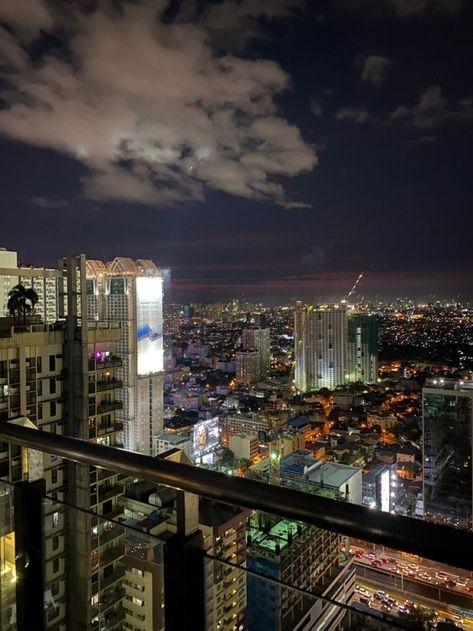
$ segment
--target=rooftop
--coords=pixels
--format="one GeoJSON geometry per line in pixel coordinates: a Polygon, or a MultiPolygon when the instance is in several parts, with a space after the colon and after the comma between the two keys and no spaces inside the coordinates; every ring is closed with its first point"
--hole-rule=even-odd
{"type": "Polygon", "coordinates": [[[362,471],[359,468],[341,464],[328,462],[323,462],[320,467],[310,472],[308,476],[309,480],[313,483],[319,484],[323,484],[330,487],[339,488],[354,476],[362,471]]]}

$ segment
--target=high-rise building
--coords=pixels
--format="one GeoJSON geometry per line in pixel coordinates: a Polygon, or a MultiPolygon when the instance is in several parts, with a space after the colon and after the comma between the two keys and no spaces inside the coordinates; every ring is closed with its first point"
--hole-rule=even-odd
{"type": "Polygon", "coordinates": [[[236,376],[237,383],[238,382],[245,385],[249,385],[258,382],[261,377],[261,365],[260,352],[256,350],[243,350],[237,352],[235,356],[236,376]]]}
{"type": "Polygon", "coordinates": [[[345,611],[308,595],[301,590],[318,594],[348,605],[354,597],[355,573],[349,562],[341,564],[340,550],[343,538],[335,533],[257,512],[247,522],[247,569],[262,576],[248,574],[248,627],[253,631],[265,631],[269,629],[280,631],[293,630],[304,617],[304,629],[337,629],[344,615],[345,611]]]}
{"type": "Polygon", "coordinates": [[[124,365],[116,371],[123,385],[117,395],[124,405],[118,420],[124,423],[124,444],[126,449],[154,456],[153,437],[163,429],[163,325],[162,302],[162,280],[159,270],[152,261],[139,259],[135,262],[128,258],[117,257],[110,264],[99,261],[87,261],[87,308],[89,321],[100,320],[119,324],[123,334],[117,345],[117,353],[124,365]]]}
{"type": "MultiPolygon", "coordinates": [[[[54,324],[26,322],[12,329],[10,319],[0,320],[0,419],[5,422],[11,419],[19,419],[44,431],[68,435],[106,445],[117,446],[117,434],[121,429],[114,416],[122,404],[115,399],[117,384],[115,369],[121,363],[114,353],[114,344],[121,338],[121,330],[102,323],[82,326],[82,315],[85,311],[85,256],[62,259],[57,274],[60,295],[54,308],[62,320],[54,324]]],[[[53,455],[41,454],[38,461],[49,498],[44,505],[44,547],[45,627],[54,630],[101,628],[118,629],[122,613],[121,606],[122,592],[116,585],[123,572],[120,563],[122,552],[118,539],[122,530],[105,519],[118,518],[123,511],[117,500],[124,492],[115,472],[65,461],[53,455]]],[[[21,449],[2,443],[0,454],[0,478],[12,483],[20,480],[27,470],[30,477],[33,472],[21,449]]],[[[15,532],[11,524],[1,530],[0,555],[14,551],[15,532]]],[[[1,610],[4,614],[3,568],[7,566],[14,580],[14,558],[2,560],[1,610]]]]}
{"type": "MultiPolygon", "coordinates": [[[[120,500],[123,495],[123,487],[115,471],[68,462],[68,503],[83,510],[68,509],[68,546],[74,553],[67,556],[69,589],[68,618],[77,629],[107,628],[117,630],[121,628],[123,595],[120,583],[124,573],[121,561],[123,550],[120,539],[122,528],[116,523],[124,512],[120,500]]],[[[61,259],[58,266],[63,274],[64,301],[60,299],[65,308],[65,326],[64,365],[65,370],[64,393],[64,407],[65,429],[68,435],[100,444],[117,447],[124,447],[119,438],[122,432],[122,423],[116,418],[123,405],[117,397],[121,383],[116,374],[122,363],[115,350],[123,332],[116,323],[87,322],[86,267],[85,255],[61,259]]]]}
{"type": "Polygon", "coordinates": [[[423,390],[423,460],[424,474],[423,479],[424,517],[429,520],[469,529],[473,528],[472,454],[473,447],[472,436],[473,414],[473,382],[435,379],[427,382],[423,390]]]}
{"type": "Polygon", "coordinates": [[[55,322],[58,318],[58,312],[61,272],[56,269],[49,269],[37,267],[19,265],[17,252],[6,250],[0,247],[0,317],[8,315],[7,303],[9,291],[15,286],[20,284],[27,288],[34,288],[39,300],[35,306],[35,314],[42,321],[46,323],[55,322]]]}
{"type": "Polygon", "coordinates": [[[348,382],[376,383],[378,379],[378,329],[376,317],[371,315],[357,314],[348,314],[348,382]]]}
{"type": "Polygon", "coordinates": [[[271,355],[271,345],[270,328],[243,328],[241,339],[244,350],[258,350],[260,357],[260,378],[264,379],[267,376],[270,369],[271,355]]]}
{"type": "Polygon", "coordinates": [[[347,350],[348,328],[346,309],[344,305],[320,306],[311,306],[305,307],[299,302],[295,308],[294,323],[295,358],[295,385],[302,392],[319,389],[323,387],[332,388],[346,383],[347,377],[347,350]]]}

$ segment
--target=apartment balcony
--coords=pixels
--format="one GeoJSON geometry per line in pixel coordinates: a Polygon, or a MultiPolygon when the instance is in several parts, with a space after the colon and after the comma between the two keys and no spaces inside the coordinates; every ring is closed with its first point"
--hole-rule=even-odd
{"type": "MultiPolygon", "coordinates": [[[[473,611],[473,532],[371,510],[364,507],[199,468],[130,452],[118,453],[112,448],[1,422],[0,440],[50,453],[83,465],[104,467],[104,475],[121,475],[199,495],[207,508],[214,508],[219,516],[219,503],[244,508],[249,553],[247,565],[238,556],[228,561],[206,553],[199,528],[192,530],[180,507],[191,510],[195,502],[177,502],[169,511],[169,528],[157,536],[141,530],[130,516],[121,524],[110,525],[109,520],[123,515],[123,506],[111,506],[106,516],[92,514],[70,502],[66,485],[64,524],[99,528],[98,535],[70,540],[65,554],[77,554],[69,572],[80,570],[81,557],[90,560],[90,547],[98,552],[98,565],[84,582],[84,573],[65,575],[66,611],[87,612],[91,619],[81,626],[72,619],[68,628],[121,629],[126,609],[141,617],[148,627],[176,631],[184,629],[204,630],[221,619],[229,624],[244,624],[249,631],[259,628],[267,593],[277,599],[271,613],[277,618],[264,629],[270,631],[290,618],[293,630],[306,615],[314,616],[312,627],[322,631],[336,628],[378,630],[413,628],[408,617],[398,617],[398,606],[366,607],[354,587],[355,580],[381,590],[437,608],[440,616],[455,620],[456,611],[473,611]],[[422,580],[420,573],[414,578],[388,570],[389,562],[372,565],[368,556],[361,561],[349,546],[361,548],[378,558],[393,558],[454,578],[435,583],[422,580]],[[272,578],[279,559],[290,557],[290,545],[279,553],[268,538],[272,529],[258,520],[253,511],[262,511],[282,526],[277,530],[279,543],[291,531],[293,539],[300,536],[300,546],[294,541],[293,571],[282,574],[282,581],[272,578]],[[318,577],[313,563],[333,556],[336,561],[318,577]],[[206,605],[204,593],[211,599],[217,593],[225,591],[227,600],[206,605]],[[320,546],[319,552],[303,555],[303,546],[320,546]],[[306,524],[303,530],[288,529],[288,521],[306,524]],[[150,597],[156,600],[157,607],[148,608],[150,597]],[[166,619],[148,619],[151,612],[166,619]],[[90,607],[90,593],[98,602],[90,607]],[[134,585],[146,585],[145,590],[135,589],[134,585]],[[103,545],[114,546],[104,552],[103,545]],[[188,530],[178,531],[183,523],[188,530]]],[[[42,481],[12,485],[0,482],[1,534],[15,530],[13,562],[23,577],[10,592],[16,601],[17,631],[46,628],[36,623],[48,612],[43,579],[46,561],[39,553],[44,536],[44,487],[42,481]],[[29,626],[20,621],[29,617],[29,626]]],[[[102,491],[100,501],[123,494],[121,485],[114,484],[102,491]]],[[[238,549],[245,541],[231,533],[225,539],[238,549]]]]}
{"type": "Polygon", "coordinates": [[[103,511],[100,516],[107,520],[113,520],[118,517],[122,515],[123,515],[123,507],[120,505],[116,505],[111,508],[111,509],[107,511],[103,511]]]}
{"type": "Polygon", "coordinates": [[[123,364],[122,359],[116,356],[113,356],[108,358],[97,360],[94,358],[89,358],[88,364],[88,368],[89,372],[99,371],[108,369],[113,368],[117,368],[122,367],[123,364]]]}
{"type": "Polygon", "coordinates": [[[117,401],[103,402],[98,404],[97,407],[97,414],[101,414],[117,410],[119,410],[123,409],[123,402],[121,401],[115,400],[117,401]]]}
{"type": "Polygon", "coordinates": [[[124,576],[125,571],[123,567],[119,567],[106,577],[103,578],[100,584],[101,589],[104,590],[116,583],[121,582],[124,576]]]}
{"type": "Polygon", "coordinates": [[[114,497],[118,496],[123,494],[123,486],[118,484],[109,487],[105,486],[99,487],[98,492],[98,501],[103,502],[114,497]]]}
{"type": "Polygon", "coordinates": [[[121,389],[123,386],[123,381],[116,379],[109,379],[111,380],[96,381],[96,392],[108,391],[109,390],[121,389]]]}
{"type": "Polygon", "coordinates": [[[99,564],[102,566],[107,565],[120,558],[124,556],[124,548],[121,544],[116,546],[100,554],[99,564]]]}
{"type": "Polygon", "coordinates": [[[116,525],[109,529],[103,531],[101,534],[92,536],[91,544],[93,548],[97,548],[107,544],[116,539],[122,537],[125,532],[124,527],[116,525]]]}

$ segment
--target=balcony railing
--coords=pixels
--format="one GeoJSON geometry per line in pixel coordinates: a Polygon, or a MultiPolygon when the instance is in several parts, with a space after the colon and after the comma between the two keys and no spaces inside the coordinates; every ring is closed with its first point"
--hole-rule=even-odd
{"type": "Polygon", "coordinates": [[[104,402],[97,405],[97,414],[101,414],[112,411],[119,410],[123,409],[123,402],[118,400],[116,401],[104,402]]]}
{"type": "Polygon", "coordinates": [[[114,356],[101,360],[97,360],[94,358],[89,359],[88,364],[88,368],[89,372],[97,370],[98,371],[107,369],[112,368],[117,368],[123,365],[122,359],[116,356],[114,356]]]}
{"type": "MultiPolygon", "coordinates": [[[[118,453],[113,448],[22,427],[0,423],[0,440],[50,453],[83,465],[102,467],[132,479],[176,489],[175,515],[166,527],[165,509],[149,504],[146,518],[133,519],[134,510],[140,512],[133,495],[129,496],[130,506],[113,506],[105,516],[88,514],[99,531],[88,540],[95,548],[113,540],[115,548],[98,556],[97,578],[90,577],[93,594],[116,585],[117,595],[109,601],[100,594],[94,613],[99,617],[97,629],[119,622],[127,609],[144,617],[151,609],[146,606],[149,592],[134,587],[152,584],[152,598],[164,599],[153,615],[164,618],[145,621],[167,631],[215,628],[221,619],[253,631],[287,628],[299,631],[307,627],[321,629],[375,629],[412,628],[407,609],[399,598],[437,603],[440,614],[455,622],[473,608],[473,533],[406,517],[392,515],[356,505],[246,479],[226,475],[161,458],[153,458],[126,451],[118,453]],[[215,506],[214,518],[227,520],[220,540],[211,546],[215,550],[236,534],[227,553],[237,546],[239,556],[226,560],[204,553],[201,531],[193,529],[190,519],[181,519],[178,507],[194,506],[187,493],[208,499],[206,511],[215,506]],[[407,573],[391,571],[392,566],[402,570],[404,565],[422,567],[441,577],[436,584],[412,577],[407,573]],[[393,606],[382,594],[378,600],[361,595],[377,591],[390,592],[399,603],[393,606]],[[217,602],[211,587],[221,582],[224,598],[217,602]],[[355,591],[355,580],[363,584],[365,592],[355,591]],[[289,548],[298,537],[293,554],[289,548]],[[372,566],[370,554],[379,562],[372,566]],[[353,551],[363,551],[363,556],[356,556],[353,551]],[[262,520],[253,511],[262,511],[262,520]]],[[[17,612],[29,601],[23,593],[35,563],[35,556],[28,556],[29,564],[25,569],[22,546],[28,545],[27,533],[36,532],[32,520],[20,520],[15,494],[15,513],[3,509],[2,534],[9,531],[8,520],[15,516],[17,566],[25,573],[17,583],[17,612]]],[[[62,507],[66,515],[64,523],[73,526],[87,511],[68,502],[62,507]]],[[[121,485],[115,485],[101,494],[101,500],[123,493],[121,485]]],[[[67,554],[74,554],[73,538],[67,554]]],[[[47,591],[41,585],[41,600],[47,591]]],[[[50,502],[41,491],[42,502],[50,502]]],[[[74,628],[74,620],[69,620],[69,628],[74,628]]],[[[70,567],[79,568],[77,559],[70,567]]],[[[74,597],[74,589],[66,591],[74,597]]]]}
{"type": "Polygon", "coordinates": [[[99,392],[115,389],[119,389],[123,387],[123,381],[116,379],[110,379],[112,380],[96,381],[96,391],[99,392]]]}

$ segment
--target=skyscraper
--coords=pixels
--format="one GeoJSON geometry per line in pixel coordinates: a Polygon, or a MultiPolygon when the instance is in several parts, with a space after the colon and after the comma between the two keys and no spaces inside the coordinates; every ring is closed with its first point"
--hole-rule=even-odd
{"type": "Polygon", "coordinates": [[[348,381],[353,382],[373,383],[377,382],[378,376],[378,328],[375,316],[351,313],[348,316],[348,381]]]}
{"type": "Polygon", "coordinates": [[[269,372],[271,359],[270,345],[271,343],[270,328],[243,328],[241,340],[244,351],[245,350],[256,350],[259,352],[260,360],[260,378],[265,378],[269,372]]]}
{"type": "Polygon", "coordinates": [[[298,389],[303,392],[319,389],[323,387],[332,388],[346,383],[347,375],[347,350],[348,328],[346,309],[343,305],[319,306],[311,306],[305,307],[299,302],[295,308],[294,321],[295,365],[295,383],[298,389]]]}
{"type": "Polygon", "coordinates": [[[424,473],[423,484],[424,506],[424,517],[427,519],[469,529],[473,528],[472,454],[473,448],[472,434],[473,414],[473,382],[435,379],[427,382],[423,390],[423,455],[424,473]]]}
{"type": "Polygon", "coordinates": [[[118,378],[124,383],[119,393],[119,398],[124,404],[119,420],[124,423],[124,443],[126,449],[154,456],[153,437],[163,429],[163,326],[162,303],[162,280],[159,270],[152,261],[139,259],[135,262],[128,258],[118,257],[109,263],[98,261],[87,261],[87,307],[89,320],[102,320],[119,324],[123,334],[116,351],[124,365],[118,369],[118,378]]]}
{"type": "Polygon", "coordinates": [[[259,350],[244,350],[242,351],[238,351],[235,356],[236,376],[237,383],[238,382],[245,385],[249,385],[260,380],[261,376],[261,363],[259,350]]]}
{"type": "MultiPolygon", "coordinates": [[[[68,435],[105,445],[118,446],[117,434],[122,428],[114,417],[122,404],[114,398],[117,384],[114,371],[121,362],[114,354],[114,344],[122,336],[119,328],[97,323],[93,326],[82,326],[82,315],[85,311],[85,256],[62,258],[55,275],[60,291],[54,309],[62,319],[56,323],[24,323],[15,330],[7,318],[0,336],[0,418],[2,422],[22,417],[22,423],[37,427],[42,431],[68,435]]],[[[123,511],[117,500],[123,493],[117,473],[66,461],[51,454],[41,454],[38,461],[49,499],[44,503],[43,535],[44,539],[44,560],[45,628],[63,631],[70,628],[85,629],[97,627],[117,628],[120,620],[122,592],[117,589],[117,582],[123,573],[120,563],[122,552],[118,539],[122,531],[99,517],[117,518],[123,511]]],[[[0,454],[0,478],[11,483],[20,480],[27,469],[29,478],[33,473],[20,448],[2,443],[0,454]]],[[[11,524],[5,524],[0,534],[0,555],[3,569],[7,568],[14,582],[15,556],[15,532],[11,524]],[[3,557],[6,550],[13,558],[3,557]]],[[[2,615],[5,605],[2,575],[0,596],[2,615]]]]}

